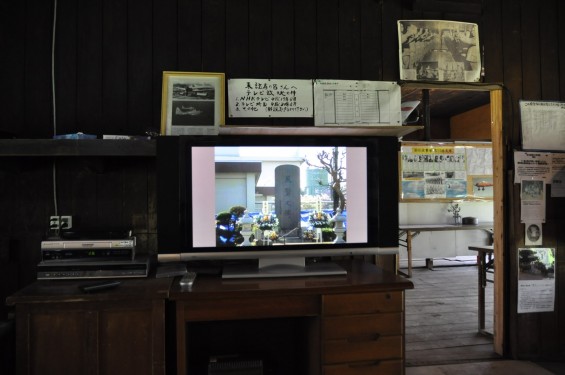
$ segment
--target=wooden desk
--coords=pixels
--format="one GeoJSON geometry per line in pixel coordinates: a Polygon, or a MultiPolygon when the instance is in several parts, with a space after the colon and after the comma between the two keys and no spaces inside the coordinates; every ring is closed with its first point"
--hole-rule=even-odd
{"type": "MultiPolygon", "coordinates": [[[[405,225],[399,225],[399,245],[405,247],[407,250],[408,264],[408,273],[398,272],[408,277],[412,277],[412,239],[419,235],[421,232],[444,231],[476,230],[482,230],[492,235],[493,231],[493,223],[483,223],[485,224],[473,225],[460,225],[438,224],[427,224],[405,225]],[[406,235],[406,240],[401,239],[403,235],[406,235]]],[[[430,261],[428,258],[427,261],[428,267],[430,267],[430,261]]]]}
{"type": "Polygon", "coordinates": [[[173,279],[122,279],[122,284],[116,288],[102,292],[87,294],[80,292],[78,286],[94,280],[68,281],[64,280],[42,281],[35,282],[7,298],[7,304],[15,306],[16,322],[16,369],[18,374],[107,374],[111,373],[128,374],[165,374],[165,302],[173,279]]]}
{"type": "Polygon", "coordinates": [[[176,280],[171,289],[170,298],[175,303],[176,321],[177,374],[201,374],[202,368],[210,355],[230,352],[243,354],[260,350],[268,351],[271,361],[279,361],[275,373],[343,375],[363,373],[404,374],[404,290],[413,288],[413,284],[407,279],[382,270],[371,264],[357,261],[345,265],[348,270],[347,276],[304,277],[290,278],[223,280],[218,276],[199,275],[191,291],[182,291],[176,280]]]}
{"type": "Polygon", "coordinates": [[[477,258],[478,272],[478,325],[480,333],[491,335],[492,334],[485,330],[485,289],[488,282],[494,282],[487,278],[487,272],[493,265],[494,257],[493,259],[494,246],[490,245],[472,245],[468,247],[469,250],[478,252],[477,258]]]}

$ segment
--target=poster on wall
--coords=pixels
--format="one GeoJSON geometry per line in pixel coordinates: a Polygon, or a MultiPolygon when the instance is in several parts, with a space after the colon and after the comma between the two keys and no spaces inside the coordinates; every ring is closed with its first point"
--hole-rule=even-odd
{"type": "Polygon", "coordinates": [[[304,80],[265,79],[245,78],[247,79],[228,79],[228,95],[229,117],[238,118],[242,117],[257,118],[284,117],[313,117],[312,80],[304,80]]]}
{"type": "Polygon", "coordinates": [[[520,196],[521,204],[521,223],[532,222],[545,222],[545,198],[546,192],[544,180],[536,179],[523,179],[521,185],[521,192],[520,196]]]}
{"type": "Polygon", "coordinates": [[[545,101],[528,101],[520,100],[520,109],[522,133],[522,148],[525,150],[565,151],[565,102],[545,101]]]}
{"type": "Polygon", "coordinates": [[[473,23],[437,20],[398,20],[398,27],[400,80],[409,80],[442,81],[465,82],[480,82],[482,68],[478,29],[478,25],[473,23]]]}
{"type": "Polygon", "coordinates": [[[492,150],[490,144],[460,144],[430,143],[422,144],[405,142],[401,147],[399,166],[400,170],[400,201],[472,199],[482,199],[489,200],[493,199],[492,150]]]}
{"type": "Polygon", "coordinates": [[[389,125],[402,126],[401,101],[401,87],[395,82],[338,80],[314,80],[314,110],[316,126],[370,126],[389,125]]]}
{"type": "Polygon", "coordinates": [[[524,179],[530,178],[531,179],[541,179],[550,184],[551,176],[551,153],[535,152],[528,152],[516,151],[514,153],[515,175],[515,183],[519,183],[524,179]]]}
{"type": "Polygon", "coordinates": [[[526,313],[549,312],[554,311],[555,301],[555,248],[542,248],[534,247],[532,248],[522,248],[518,249],[518,265],[519,269],[518,276],[518,313],[526,313]]]}

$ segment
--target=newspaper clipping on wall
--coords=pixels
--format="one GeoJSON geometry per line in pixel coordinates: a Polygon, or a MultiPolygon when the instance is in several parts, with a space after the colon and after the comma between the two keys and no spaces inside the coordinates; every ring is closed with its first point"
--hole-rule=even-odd
{"type": "Polygon", "coordinates": [[[450,81],[459,82],[477,82],[481,80],[482,67],[479,40],[478,25],[473,23],[433,20],[399,20],[398,25],[400,71],[400,80],[450,81]]]}
{"type": "Polygon", "coordinates": [[[518,313],[550,312],[554,311],[555,301],[555,248],[535,248],[520,248],[518,252],[519,259],[518,288],[518,313]]]}

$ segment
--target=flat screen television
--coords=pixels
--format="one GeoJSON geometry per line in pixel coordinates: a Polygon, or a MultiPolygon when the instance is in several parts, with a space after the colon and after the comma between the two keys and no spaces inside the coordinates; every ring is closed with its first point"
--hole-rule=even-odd
{"type": "Polygon", "coordinates": [[[396,137],[281,135],[221,135],[217,136],[165,136],[157,138],[157,194],[158,262],[220,261],[223,265],[223,278],[250,277],[295,276],[315,274],[342,274],[346,272],[332,262],[321,261],[337,256],[370,255],[396,253],[398,244],[398,141],[396,137]]]}

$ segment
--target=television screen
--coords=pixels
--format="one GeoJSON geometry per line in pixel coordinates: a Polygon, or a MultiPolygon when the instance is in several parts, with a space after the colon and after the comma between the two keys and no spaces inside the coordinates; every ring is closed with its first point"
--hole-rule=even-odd
{"type": "Polygon", "coordinates": [[[366,165],[367,159],[365,147],[283,146],[268,147],[258,146],[197,146],[191,148],[192,206],[192,247],[233,247],[256,246],[263,244],[272,245],[308,245],[314,243],[367,243],[367,196],[366,165]],[[244,217],[252,226],[252,240],[242,238],[241,228],[244,217]],[[343,219],[344,235],[339,238],[335,235],[336,215],[339,211],[343,219]],[[347,180],[355,182],[349,186],[347,180]]]}
{"type": "Polygon", "coordinates": [[[394,177],[397,173],[396,138],[287,136],[198,136],[160,137],[157,141],[158,262],[209,259],[259,259],[263,261],[292,262],[291,258],[324,257],[335,255],[376,254],[380,247],[397,246],[397,183],[394,177]],[[379,181],[386,175],[387,189],[379,189],[379,181]],[[382,218],[387,206],[394,207],[386,213],[392,224],[382,218]],[[388,155],[384,168],[379,167],[379,160],[383,161],[383,155],[388,155]],[[394,234],[381,233],[380,227],[394,234]]]}

